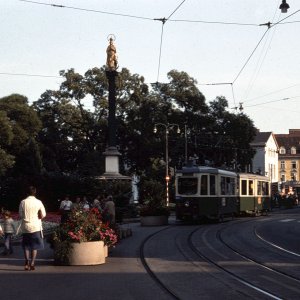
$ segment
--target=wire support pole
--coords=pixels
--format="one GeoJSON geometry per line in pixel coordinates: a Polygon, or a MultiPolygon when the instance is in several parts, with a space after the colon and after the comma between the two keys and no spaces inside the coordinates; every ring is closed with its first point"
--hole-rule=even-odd
{"type": "Polygon", "coordinates": [[[165,131],[165,152],[166,168],[165,173],[166,191],[166,206],[169,206],[169,182],[170,178],[169,173],[169,145],[168,147],[169,141],[169,130],[175,127],[177,127],[177,133],[180,133],[179,125],[174,123],[166,123],[168,124],[160,123],[155,123],[154,126],[154,133],[158,132],[157,131],[157,127],[160,126],[164,127],[165,131]]]}

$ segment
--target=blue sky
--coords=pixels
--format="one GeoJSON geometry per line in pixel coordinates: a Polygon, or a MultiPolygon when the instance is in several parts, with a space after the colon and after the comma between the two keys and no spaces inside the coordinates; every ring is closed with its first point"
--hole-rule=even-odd
{"type": "Polygon", "coordinates": [[[30,102],[35,101],[46,89],[58,89],[60,84],[59,71],[73,68],[78,72],[82,73],[95,66],[99,67],[105,64],[106,57],[107,37],[111,33],[115,34],[120,67],[126,67],[133,73],[143,75],[147,83],[159,81],[167,83],[167,72],[173,69],[186,72],[197,80],[200,90],[209,102],[217,96],[224,96],[228,99],[230,110],[243,102],[244,111],[261,131],[272,131],[276,133],[287,133],[289,128],[300,128],[300,67],[300,42],[299,38],[300,20],[300,2],[295,0],[287,0],[290,8],[287,14],[282,14],[278,8],[282,0],[163,0],[84,0],[40,0],[34,1],[0,0],[1,37],[0,42],[0,97],[6,96],[12,93],[19,93],[27,96],[30,102]],[[268,26],[258,26],[268,22],[275,23],[288,16],[282,23],[272,27],[267,31],[268,26]],[[153,19],[158,18],[167,18],[172,15],[164,25],[161,45],[162,22],[153,19]],[[225,82],[229,85],[202,85],[225,82]],[[48,4],[64,5],[66,8],[53,7],[48,4]],[[42,75],[44,76],[19,76],[15,74],[42,75]],[[160,44],[161,48],[160,69],[159,64],[160,44]],[[231,25],[223,23],[238,23],[231,25]]]}

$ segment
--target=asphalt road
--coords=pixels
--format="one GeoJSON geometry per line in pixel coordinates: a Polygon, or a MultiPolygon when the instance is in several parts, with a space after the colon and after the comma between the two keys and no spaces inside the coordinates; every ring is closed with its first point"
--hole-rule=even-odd
{"type": "MultiPolygon", "coordinates": [[[[232,251],[226,250],[217,238],[218,231],[223,230],[222,236],[226,242],[243,251],[247,250],[249,245],[256,249],[261,249],[261,243],[286,256],[292,255],[287,252],[283,254],[281,248],[300,256],[300,207],[290,210],[274,211],[269,217],[245,218],[221,224],[175,225],[175,220],[171,218],[169,227],[141,227],[139,223],[131,223],[127,225],[132,229],[133,235],[122,240],[111,252],[105,264],[96,266],[54,266],[53,261],[53,253],[49,247],[39,253],[35,271],[23,271],[23,265],[24,261],[21,246],[17,244],[13,255],[0,257],[0,299],[15,300],[61,300],[116,299],[120,300],[143,299],[239,299],[273,299],[269,295],[258,292],[236,280],[206,260],[198,257],[188,246],[189,235],[195,248],[227,268],[251,280],[257,273],[257,267],[253,267],[253,263],[246,263],[237,258],[232,251]],[[141,246],[145,240],[143,254],[149,267],[162,284],[158,283],[146,270],[140,258],[141,246]],[[251,242],[251,222],[261,238],[259,245],[251,242]],[[170,295],[161,285],[169,287],[177,296],[170,295]]],[[[300,299],[300,292],[298,298],[293,298],[299,291],[296,285],[288,297],[279,299],[300,299]]],[[[288,270],[300,270],[298,262],[291,264],[287,261],[288,270]]],[[[268,256],[271,263],[276,266],[275,256],[268,256]]],[[[276,284],[280,280],[275,277],[267,280],[276,284]]],[[[261,272],[261,278],[269,277],[261,272]]]]}

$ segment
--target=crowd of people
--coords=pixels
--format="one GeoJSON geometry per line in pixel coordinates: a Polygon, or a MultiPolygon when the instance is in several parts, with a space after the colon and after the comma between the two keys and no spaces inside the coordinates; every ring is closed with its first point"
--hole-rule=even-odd
{"type": "MultiPolygon", "coordinates": [[[[10,211],[2,209],[2,214],[3,218],[2,227],[0,224],[0,236],[4,236],[4,249],[1,255],[9,255],[13,253],[12,238],[14,234],[22,233],[22,245],[25,261],[24,270],[29,271],[35,270],[35,262],[38,251],[44,248],[42,220],[46,215],[46,211],[42,201],[36,198],[37,189],[33,186],[29,186],[28,189],[26,198],[20,202],[19,209],[20,222],[16,229],[16,227],[10,211]]],[[[115,204],[111,195],[101,197],[99,196],[94,199],[93,202],[89,202],[86,196],[82,197],[76,197],[73,202],[68,195],[60,202],[61,221],[62,223],[66,222],[72,209],[79,208],[86,210],[93,208],[97,208],[101,214],[104,222],[107,222],[111,227],[115,227],[115,204]]]]}
{"type": "Polygon", "coordinates": [[[77,208],[81,208],[84,210],[88,210],[92,208],[97,208],[102,215],[103,221],[108,223],[112,228],[115,224],[115,217],[116,215],[115,210],[115,206],[112,195],[102,197],[98,195],[91,203],[86,196],[80,197],[79,196],[75,197],[74,201],[71,201],[70,196],[66,195],[60,203],[59,209],[61,214],[61,224],[67,221],[70,213],[72,209],[77,208]]]}

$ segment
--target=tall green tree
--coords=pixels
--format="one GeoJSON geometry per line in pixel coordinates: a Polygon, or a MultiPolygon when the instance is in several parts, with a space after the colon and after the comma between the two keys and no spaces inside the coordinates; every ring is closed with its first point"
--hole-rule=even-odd
{"type": "Polygon", "coordinates": [[[36,154],[30,151],[28,151],[30,147],[30,141],[34,141],[41,127],[41,123],[35,111],[28,103],[28,99],[22,95],[14,94],[0,99],[1,125],[3,132],[4,138],[0,148],[4,147],[5,151],[9,156],[9,165],[12,166],[13,160],[15,161],[14,168],[10,170],[14,175],[23,174],[28,168],[28,166],[24,165],[23,156],[26,152],[27,157],[31,155],[35,156],[36,154]]]}
{"type": "Polygon", "coordinates": [[[0,134],[1,138],[0,143],[0,176],[4,175],[7,170],[13,166],[15,162],[14,157],[14,156],[8,153],[8,149],[7,149],[11,143],[13,138],[13,133],[9,118],[8,117],[6,112],[4,111],[0,111],[0,134]]]}

